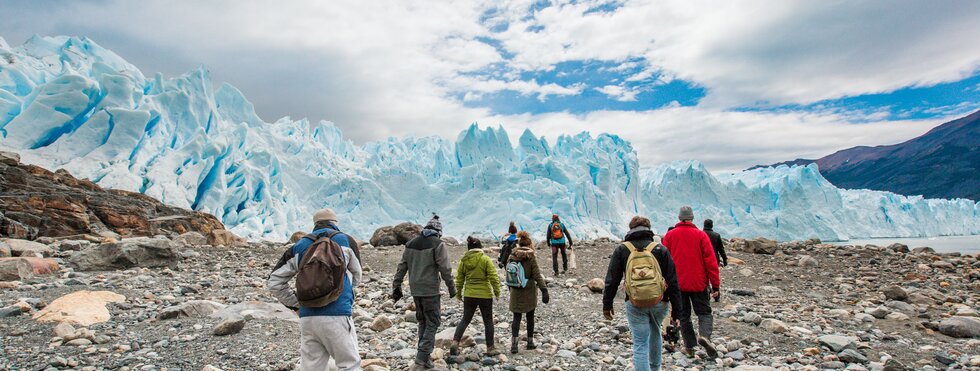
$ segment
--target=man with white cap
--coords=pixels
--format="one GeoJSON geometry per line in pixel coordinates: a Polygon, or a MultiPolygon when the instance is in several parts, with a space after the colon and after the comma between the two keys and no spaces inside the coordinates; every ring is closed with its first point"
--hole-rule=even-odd
{"type": "MultiPolygon", "coordinates": [[[[358,285],[361,278],[361,271],[356,242],[352,237],[341,232],[337,226],[337,217],[334,211],[328,208],[316,212],[313,217],[314,229],[312,233],[304,237],[286,250],[270,276],[267,285],[273,295],[284,305],[298,312],[300,329],[300,370],[326,370],[331,357],[340,370],[359,370],[361,361],[358,348],[356,330],[351,317],[354,298],[353,287],[358,285]],[[290,281],[300,272],[301,262],[304,256],[311,246],[327,249],[340,247],[344,261],[334,260],[347,267],[342,277],[343,287],[333,293],[337,294],[336,298],[330,297],[324,306],[302,305],[296,291],[290,285],[290,281]]],[[[327,280],[331,277],[327,275],[322,278],[327,280]]],[[[336,276],[340,281],[340,272],[336,276]]]]}

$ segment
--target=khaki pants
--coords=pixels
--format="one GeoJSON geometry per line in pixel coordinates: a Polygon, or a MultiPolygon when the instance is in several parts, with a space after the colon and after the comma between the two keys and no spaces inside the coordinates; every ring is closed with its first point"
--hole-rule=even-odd
{"type": "Polygon", "coordinates": [[[352,370],[360,370],[360,364],[361,360],[359,354],[356,331],[351,317],[341,316],[310,316],[300,318],[300,340],[301,344],[300,353],[301,360],[300,369],[304,371],[324,371],[328,369],[329,361],[332,357],[338,369],[343,371],[352,370]]]}

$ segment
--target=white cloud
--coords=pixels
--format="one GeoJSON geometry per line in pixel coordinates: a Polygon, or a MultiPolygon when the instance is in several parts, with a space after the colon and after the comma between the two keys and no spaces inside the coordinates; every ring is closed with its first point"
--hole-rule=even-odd
{"type": "Polygon", "coordinates": [[[515,54],[512,67],[525,70],[546,70],[563,61],[595,59],[613,61],[642,57],[655,69],[661,69],[677,78],[690,80],[708,89],[707,105],[727,107],[764,102],[775,104],[806,103],[847,96],[891,91],[908,86],[925,86],[962,79],[980,71],[980,1],[922,2],[918,1],[858,2],[751,1],[731,2],[673,0],[669,1],[629,1],[612,13],[586,12],[595,5],[591,3],[565,4],[544,9],[530,18],[512,12],[512,26],[502,35],[504,48],[515,54]],[[531,25],[538,28],[535,32],[526,31],[531,25]]]}
{"type": "Polygon", "coordinates": [[[976,72],[980,61],[980,1],[813,2],[781,1],[720,2],[698,1],[627,1],[615,11],[586,13],[596,2],[565,3],[527,14],[532,0],[497,2],[313,1],[108,1],[57,3],[10,0],[0,3],[0,14],[17,14],[0,23],[0,35],[17,44],[33,33],[86,35],[152,74],[159,70],[171,75],[206,64],[216,78],[238,85],[268,122],[285,115],[332,120],[358,142],[396,135],[442,135],[451,138],[472,121],[557,135],[585,130],[616,133],[633,142],[645,165],[677,159],[700,159],[714,170],[742,168],[753,164],[824,155],[849,146],[895,143],[920,134],[944,120],[887,122],[876,116],[849,112],[729,112],[729,107],[756,102],[799,103],[955,80],[976,72]],[[521,71],[553,69],[558,62],[587,60],[612,61],[626,68],[645,67],[629,79],[646,81],[655,75],[659,84],[682,78],[706,89],[708,96],[699,107],[669,107],[647,112],[598,111],[585,114],[495,115],[487,109],[466,107],[461,100],[472,102],[495,92],[512,91],[544,100],[557,95],[574,95],[593,88],[619,100],[636,99],[636,88],[545,82],[522,77],[521,71]],[[483,38],[497,39],[511,61],[492,45],[478,41],[483,38]],[[493,66],[506,66],[490,74],[472,74],[493,66]],[[507,31],[494,33],[505,22],[507,31]]]}
{"type": "Polygon", "coordinates": [[[639,91],[632,89],[626,88],[622,86],[616,85],[607,85],[594,89],[611,97],[612,98],[622,102],[635,101],[639,91]]]}

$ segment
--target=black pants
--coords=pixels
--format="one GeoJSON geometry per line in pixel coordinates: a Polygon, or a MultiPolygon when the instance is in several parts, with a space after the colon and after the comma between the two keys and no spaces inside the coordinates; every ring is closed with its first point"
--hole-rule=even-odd
{"type": "Polygon", "coordinates": [[[425,363],[431,361],[431,354],[435,345],[435,338],[441,323],[440,296],[429,296],[423,297],[413,296],[414,301],[416,308],[416,317],[418,321],[418,338],[416,360],[419,363],[425,363]]]}
{"type": "Polygon", "coordinates": [[[567,248],[566,244],[554,244],[551,246],[552,250],[553,271],[557,274],[559,272],[558,267],[558,254],[560,250],[563,266],[563,271],[567,271],[568,267],[567,256],[566,252],[567,248]]]}
{"type": "MultiPolygon", "coordinates": [[[[527,325],[527,337],[529,342],[533,341],[534,325],[534,311],[529,311],[531,312],[526,313],[527,325]]],[[[513,313],[514,317],[512,323],[512,337],[518,337],[522,314],[520,313],[513,313]]]]}
{"type": "Polygon", "coordinates": [[[487,298],[488,299],[464,297],[463,302],[463,317],[456,328],[454,336],[455,341],[461,340],[466,329],[471,323],[476,310],[479,308],[484,325],[486,336],[486,343],[488,347],[493,347],[494,343],[493,303],[493,299],[487,298]]]}
{"type": "Polygon", "coordinates": [[[711,337],[713,325],[712,310],[710,303],[710,294],[706,291],[700,292],[681,292],[681,301],[683,317],[680,320],[682,337],[687,348],[694,348],[697,344],[697,336],[699,335],[708,339],[711,337]],[[693,312],[698,317],[698,334],[695,334],[692,318],[691,319],[692,306],[693,312]]]}

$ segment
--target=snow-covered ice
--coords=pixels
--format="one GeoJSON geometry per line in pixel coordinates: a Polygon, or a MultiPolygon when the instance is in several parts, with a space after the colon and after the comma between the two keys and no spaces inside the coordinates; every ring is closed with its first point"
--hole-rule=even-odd
{"type": "Polygon", "coordinates": [[[649,215],[661,232],[676,221],[676,209],[685,204],[693,205],[698,219],[713,217],[717,230],[726,235],[832,239],[980,234],[979,204],[968,200],[933,200],[874,191],[837,189],[822,177],[815,166],[777,167],[714,176],[697,161],[672,163],[642,170],[630,142],[611,134],[561,136],[554,145],[526,130],[514,144],[504,129],[471,126],[454,140],[436,137],[392,138],[355,146],[331,122],[283,119],[267,124],[256,115],[252,104],[232,85],[213,86],[207,71],[200,68],[177,78],[148,77],[117,55],[82,37],[34,37],[20,47],[10,47],[0,38],[0,148],[20,152],[24,161],[54,169],[59,167],[108,187],[141,192],[173,205],[213,213],[238,235],[281,240],[293,232],[310,228],[310,215],[320,207],[331,206],[341,215],[341,225],[365,240],[378,227],[404,221],[424,222],[433,211],[442,214],[447,234],[497,236],[511,219],[540,238],[552,213],[561,214],[575,236],[621,236],[631,215],[649,215]]]}

